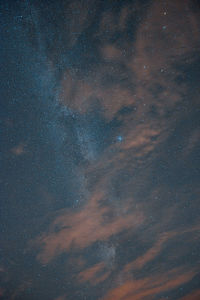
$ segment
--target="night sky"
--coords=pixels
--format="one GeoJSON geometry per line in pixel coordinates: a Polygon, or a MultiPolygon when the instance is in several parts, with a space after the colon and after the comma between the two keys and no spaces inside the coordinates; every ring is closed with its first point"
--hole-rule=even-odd
{"type": "Polygon", "coordinates": [[[200,78],[200,5],[198,0],[55,0],[1,0],[0,8],[0,167],[0,299],[5,300],[185,300],[200,300],[200,78]]]}

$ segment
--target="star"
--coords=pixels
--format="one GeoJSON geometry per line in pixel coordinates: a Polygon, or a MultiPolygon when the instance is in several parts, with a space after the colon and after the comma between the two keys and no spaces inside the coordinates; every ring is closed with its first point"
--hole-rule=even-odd
{"type": "Polygon", "coordinates": [[[118,142],[122,142],[123,140],[123,138],[120,134],[118,137],[117,135],[117,140],[118,142]]]}

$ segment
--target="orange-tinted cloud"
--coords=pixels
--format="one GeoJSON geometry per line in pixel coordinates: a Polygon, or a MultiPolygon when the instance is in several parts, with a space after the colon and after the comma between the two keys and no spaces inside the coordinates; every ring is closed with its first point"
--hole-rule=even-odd
{"type": "Polygon", "coordinates": [[[132,300],[153,299],[154,296],[162,292],[168,291],[181,285],[191,280],[194,275],[195,275],[195,271],[188,271],[181,268],[177,269],[173,269],[161,275],[154,275],[140,279],[134,279],[127,281],[119,286],[110,291],[103,299],[106,300],[132,300]]]}
{"type": "MultiPolygon", "coordinates": [[[[191,50],[199,47],[199,27],[198,15],[190,10],[190,1],[185,0],[184,3],[176,1],[166,1],[165,7],[161,1],[157,1],[150,6],[147,14],[143,21],[138,28],[135,41],[123,47],[117,46],[106,41],[101,50],[104,61],[90,76],[79,78],[71,71],[66,73],[63,79],[63,85],[62,94],[63,102],[74,109],[84,113],[95,98],[99,98],[105,110],[105,116],[112,117],[121,107],[129,105],[137,105],[139,111],[135,114],[140,116],[149,109],[149,105],[155,105],[158,111],[162,116],[166,109],[172,108],[179,102],[184,91],[184,86],[176,83],[176,77],[180,74],[174,66],[184,59],[186,63],[191,63],[191,50]],[[135,88],[125,87],[118,83],[103,84],[104,79],[109,75],[112,78],[127,78],[135,88]],[[124,67],[122,68],[116,66],[116,61],[121,63],[124,67]],[[113,64],[107,63],[107,60],[114,60],[113,64]],[[177,18],[177,14],[181,14],[183,18],[177,18]],[[125,55],[125,53],[130,53],[133,48],[132,55],[125,55]],[[159,95],[155,94],[159,91],[159,95]]],[[[101,29],[105,34],[108,30],[110,34],[116,30],[124,34],[119,23],[125,24],[132,12],[132,6],[127,6],[122,8],[120,21],[110,12],[106,12],[102,18],[102,24],[101,29]]],[[[137,8],[133,5],[134,10],[137,8]]]]}
{"type": "Polygon", "coordinates": [[[124,269],[125,272],[128,272],[132,270],[139,269],[143,268],[144,265],[150,261],[156,258],[161,251],[165,242],[169,241],[169,239],[177,234],[178,233],[172,232],[170,233],[163,233],[161,237],[157,239],[157,240],[153,246],[143,255],[139,256],[136,260],[127,264],[124,269]]]}
{"type": "Polygon", "coordinates": [[[90,282],[90,284],[94,285],[99,283],[103,281],[110,275],[110,271],[106,271],[105,266],[103,262],[96,264],[93,266],[87,269],[80,272],[78,276],[78,280],[81,282],[90,282]]]}
{"type": "Polygon", "coordinates": [[[200,298],[200,290],[196,290],[187,295],[179,299],[182,300],[199,300],[200,298]]]}
{"type": "Polygon", "coordinates": [[[134,211],[128,212],[128,207],[126,208],[126,212],[112,219],[105,222],[105,217],[110,211],[109,207],[102,206],[100,202],[103,198],[102,192],[98,192],[93,196],[81,211],[73,213],[67,212],[56,218],[53,225],[51,227],[51,232],[43,235],[39,238],[37,242],[42,248],[41,252],[39,253],[38,258],[41,262],[46,263],[61,253],[69,251],[71,248],[82,249],[97,241],[104,241],[116,234],[128,229],[134,229],[141,225],[144,219],[141,213],[134,211]],[[61,231],[55,232],[54,230],[59,227],[61,231]]]}
{"type": "Polygon", "coordinates": [[[102,48],[102,55],[106,58],[104,59],[111,60],[116,60],[118,61],[121,57],[123,54],[123,52],[119,49],[118,49],[112,45],[108,45],[110,44],[106,45],[102,48]]]}
{"type": "MultiPolygon", "coordinates": [[[[135,50],[136,54],[133,56],[132,61],[127,62],[128,66],[132,69],[137,79],[136,89],[135,93],[136,97],[140,99],[141,104],[145,104],[147,110],[149,106],[154,105],[160,116],[165,114],[166,110],[171,109],[181,102],[183,93],[185,92],[186,86],[182,84],[177,84],[176,79],[180,74],[175,66],[183,60],[186,64],[191,53],[191,49],[199,46],[199,23],[197,15],[193,15],[189,9],[190,1],[178,2],[180,1],[166,1],[165,5],[159,1],[155,1],[150,8],[144,21],[138,29],[135,46],[135,50]],[[177,18],[177,14],[181,14],[184,18],[177,18]],[[194,37],[190,32],[195,32],[194,37]]],[[[144,112],[145,108],[141,108],[144,112]]]]}
{"type": "Polygon", "coordinates": [[[0,297],[3,297],[4,293],[4,289],[2,288],[0,288],[0,297]]]}
{"type": "Polygon", "coordinates": [[[12,147],[11,152],[17,156],[24,154],[25,150],[25,147],[24,143],[21,143],[19,144],[13,148],[12,147]]]}
{"type": "Polygon", "coordinates": [[[23,281],[15,290],[12,294],[10,298],[12,300],[16,299],[16,297],[18,297],[21,293],[25,291],[32,286],[32,280],[26,280],[28,281],[23,281]]]}
{"type": "Polygon", "coordinates": [[[66,294],[55,298],[54,300],[67,300],[67,295],[66,294]]]}

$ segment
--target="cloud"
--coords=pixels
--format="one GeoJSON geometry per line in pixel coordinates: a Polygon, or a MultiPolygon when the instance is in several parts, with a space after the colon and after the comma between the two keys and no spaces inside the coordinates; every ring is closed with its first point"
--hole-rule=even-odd
{"type": "Polygon", "coordinates": [[[164,274],[160,275],[150,276],[140,279],[134,279],[126,281],[118,287],[112,289],[106,296],[101,299],[108,300],[119,300],[117,299],[129,300],[133,299],[136,300],[149,299],[153,299],[157,295],[162,292],[169,291],[191,280],[194,275],[195,275],[195,271],[188,271],[181,268],[175,268],[164,274]]]}
{"type": "Polygon", "coordinates": [[[21,143],[19,144],[13,148],[12,147],[11,152],[17,156],[19,156],[25,153],[25,147],[24,143],[21,143]]]}
{"type": "Polygon", "coordinates": [[[164,246],[164,245],[167,241],[168,243],[170,238],[176,236],[177,233],[173,232],[169,233],[162,233],[161,237],[160,238],[158,237],[155,243],[151,248],[147,250],[144,255],[140,255],[136,260],[127,264],[124,269],[125,272],[128,272],[132,270],[138,269],[142,269],[144,266],[144,265],[153,260],[157,257],[162,250],[164,246]]]}
{"type": "Polygon", "coordinates": [[[101,263],[96,264],[93,266],[85,270],[81,271],[78,275],[78,281],[82,283],[86,282],[90,282],[91,285],[95,285],[107,279],[110,274],[110,271],[106,270],[104,263],[101,262],[101,263]]]}
{"type": "Polygon", "coordinates": [[[128,205],[126,209],[126,212],[106,222],[104,221],[105,215],[111,211],[110,207],[100,205],[100,201],[104,198],[102,192],[98,191],[79,212],[67,212],[56,218],[54,222],[51,226],[51,232],[45,233],[40,237],[37,240],[36,244],[41,247],[41,250],[37,257],[43,264],[48,262],[61,253],[70,251],[74,248],[80,250],[85,248],[91,245],[97,241],[105,241],[124,230],[132,229],[136,228],[142,224],[144,219],[141,213],[134,211],[128,212],[128,205]],[[54,231],[57,227],[61,230],[54,231]]]}
{"type": "MultiPolygon", "coordinates": [[[[64,17],[70,16],[69,24],[64,21],[68,42],[66,48],[63,40],[54,43],[49,59],[57,55],[57,50],[62,42],[66,53],[70,48],[71,56],[63,55],[68,63],[62,65],[60,88],[58,92],[60,101],[66,108],[60,127],[52,121],[48,132],[52,134],[52,144],[57,145],[57,156],[55,186],[59,190],[60,180],[65,188],[60,198],[64,199],[61,210],[56,192],[52,195],[46,186],[42,186],[40,193],[44,199],[45,212],[48,217],[48,208],[59,207],[46,222],[44,231],[37,232],[37,237],[29,243],[29,251],[37,251],[36,262],[53,268],[58,265],[58,272],[62,269],[66,283],[67,278],[73,278],[73,283],[77,290],[85,285],[89,288],[86,296],[91,297],[90,292],[95,294],[97,298],[106,300],[117,299],[132,300],[153,299],[163,293],[176,290],[179,286],[190,282],[197,273],[194,263],[197,254],[193,251],[194,259],[190,248],[198,248],[199,237],[198,188],[195,181],[196,177],[191,175],[193,166],[192,155],[198,147],[199,133],[194,126],[185,133],[185,118],[192,116],[190,109],[196,109],[196,100],[192,94],[188,92],[190,81],[180,79],[183,72],[182,68],[189,67],[196,59],[194,53],[199,46],[199,20],[196,12],[191,9],[189,1],[166,1],[165,5],[160,1],[152,2],[146,6],[139,1],[129,5],[123,4],[116,13],[111,9],[99,11],[89,0],[84,6],[78,0],[66,7],[64,17]],[[92,52],[96,59],[89,61],[90,55],[84,47],[92,52]],[[97,122],[91,122],[91,114],[97,122]],[[85,68],[80,64],[85,60],[85,68]],[[178,152],[179,144],[183,148],[178,152]],[[69,198],[72,204],[67,206],[69,198]]],[[[24,153],[24,145],[20,144],[11,150],[16,156],[24,153]]],[[[67,291],[63,291],[57,299],[67,299],[67,291]]],[[[188,296],[195,299],[200,292],[196,291],[188,296]]],[[[20,292],[27,288],[22,286],[20,292]]]]}
{"type": "Polygon", "coordinates": [[[189,294],[188,294],[185,296],[179,299],[182,300],[198,300],[200,297],[200,290],[196,290],[194,291],[189,294]]]}
{"type": "MultiPolygon", "coordinates": [[[[199,45],[196,32],[199,31],[196,15],[187,15],[185,8],[189,9],[189,2],[185,0],[184,5],[177,2],[167,2],[165,8],[161,2],[157,1],[150,5],[135,34],[135,39],[124,44],[124,49],[105,38],[99,50],[101,63],[89,72],[81,75],[71,68],[66,69],[61,85],[61,102],[79,116],[85,116],[94,108],[97,98],[106,123],[118,121],[120,125],[115,133],[123,137],[121,143],[111,142],[105,146],[105,150],[93,159],[88,159],[89,163],[81,169],[83,178],[88,178],[84,182],[83,190],[88,192],[84,203],[76,209],[63,210],[50,226],[49,232],[45,232],[34,241],[39,250],[37,258],[41,263],[49,263],[59,255],[63,253],[71,253],[75,250],[81,252],[98,242],[107,242],[115,236],[125,232],[127,236],[133,236],[137,233],[140,237],[140,244],[148,243],[147,250],[131,259],[124,265],[122,279],[135,270],[142,271],[148,263],[156,261],[173,239],[177,238],[184,232],[177,225],[181,206],[175,199],[174,192],[170,192],[170,186],[168,182],[168,166],[167,143],[181,115],[176,113],[176,109],[182,102],[187,90],[187,84],[178,83],[177,78],[181,72],[177,67],[178,63],[191,56],[191,50],[199,45]],[[177,11],[187,18],[176,18],[177,11]],[[169,227],[177,226],[176,230],[169,231],[169,227]],[[191,31],[196,33],[191,36],[191,31]],[[140,231],[143,225],[144,231],[140,231]]],[[[126,297],[134,292],[133,285],[139,286],[136,290],[136,297],[146,297],[177,286],[192,277],[193,271],[188,276],[180,274],[173,271],[162,271],[174,275],[174,281],[157,276],[138,280],[134,279],[119,287],[120,291],[124,289],[126,297]],[[158,282],[157,287],[152,287],[154,281],[158,282]]],[[[131,7],[121,9],[119,25],[111,12],[104,13],[100,25],[100,36],[107,31],[111,34],[118,29],[122,36],[130,15],[131,7]]],[[[98,271],[107,260],[102,257],[101,262],[83,270],[80,266],[79,280],[86,281],[93,283],[98,281],[97,276],[98,271]]],[[[85,156],[93,158],[94,152],[90,145],[90,137],[83,127],[78,138],[85,156]]],[[[197,141],[198,133],[191,133],[185,152],[189,154],[197,141]]],[[[186,199],[178,186],[176,190],[183,203],[186,199]]],[[[111,277],[110,271],[104,275],[107,279],[111,277]]],[[[183,225],[185,231],[188,225],[183,225]]],[[[115,259],[112,266],[115,267],[115,259]]]]}

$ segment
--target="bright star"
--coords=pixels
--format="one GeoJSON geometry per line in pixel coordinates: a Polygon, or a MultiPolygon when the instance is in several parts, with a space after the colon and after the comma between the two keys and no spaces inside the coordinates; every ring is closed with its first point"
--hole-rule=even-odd
{"type": "Polygon", "coordinates": [[[118,142],[122,142],[123,138],[120,134],[118,137],[117,135],[117,140],[118,142]]]}

